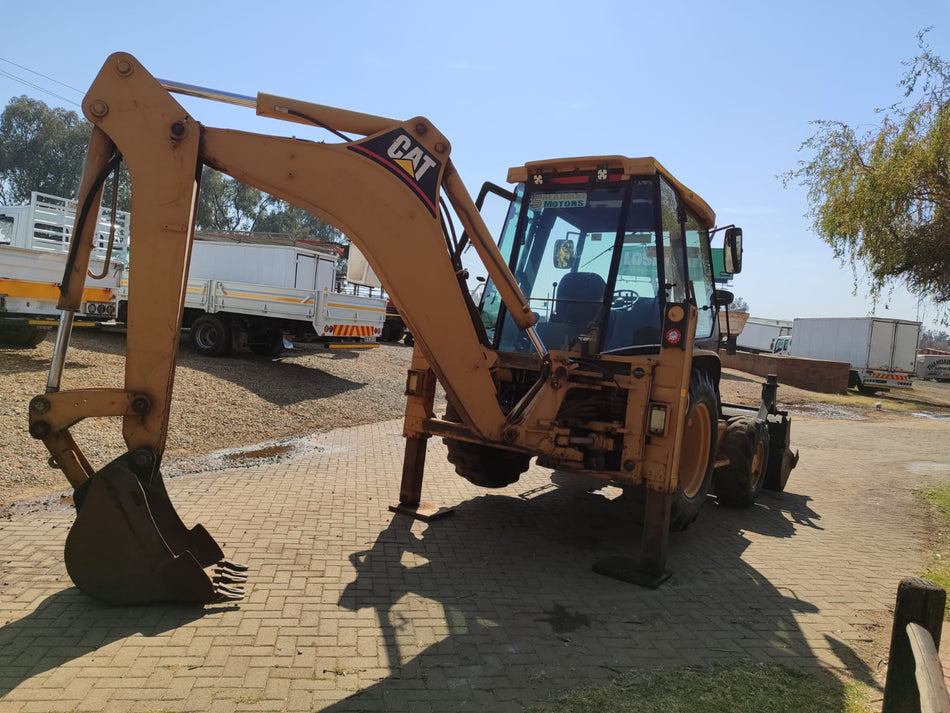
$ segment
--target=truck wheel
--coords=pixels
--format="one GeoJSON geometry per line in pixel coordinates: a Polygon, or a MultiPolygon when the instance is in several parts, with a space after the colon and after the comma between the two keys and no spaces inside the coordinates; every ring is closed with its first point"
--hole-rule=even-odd
{"type": "MultiPolygon", "coordinates": [[[[448,450],[448,461],[455,466],[456,473],[475,485],[487,488],[502,488],[518,481],[522,473],[527,470],[530,463],[531,456],[521,453],[479,444],[447,438],[442,439],[448,450]]],[[[461,421],[454,407],[450,404],[446,408],[445,420],[456,422],[461,421]]]]}
{"type": "Polygon", "coordinates": [[[386,342],[398,342],[403,335],[404,328],[401,322],[389,320],[384,323],[383,329],[382,327],[381,341],[386,342]]]}
{"type": "Polygon", "coordinates": [[[278,330],[271,330],[264,333],[254,340],[248,342],[248,347],[254,354],[262,356],[275,357],[281,354],[284,350],[282,333],[278,330]]]}
{"type": "Polygon", "coordinates": [[[192,324],[190,332],[191,341],[199,354],[211,357],[222,357],[230,354],[232,347],[232,329],[229,317],[212,314],[205,314],[198,317],[192,324]]]}
{"type": "Polygon", "coordinates": [[[711,489],[717,441],[718,403],[715,391],[709,376],[704,372],[694,371],[691,376],[689,394],[689,404],[686,416],[680,456],[679,486],[673,496],[670,521],[670,530],[684,530],[696,519],[711,489]]]}
{"type": "Polygon", "coordinates": [[[719,446],[719,453],[729,457],[730,463],[715,470],[713,477],[713,483],[718,502],[728,507],[747,508],[754,504],[764,485],[769,455],[769,432],[767,423],[751,416],[738,416],[729,420],[727,430],[719,446]]]}
{"type": "Polygon", "coordinates": [[[33,348],[46,339],[46,335],[50,332],[50,328],[26,324],[27,325],[23,325],[0,327],[0,347],[19,348],[33,348]]]}
{"type": "Polygon", "coordinates": [[[414,346],[414,338],[411,333],[407,331],[403,338],[403,343],[407,346],[414,346]]]}

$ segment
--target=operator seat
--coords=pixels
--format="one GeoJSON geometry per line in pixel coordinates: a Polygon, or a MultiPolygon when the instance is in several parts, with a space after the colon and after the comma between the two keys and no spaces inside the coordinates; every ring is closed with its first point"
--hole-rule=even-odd
{"type": "Polygon", "coordinates": [[[557,286],[555,312],[551,321],[573,325],[581,333],[586,332],[589,325],[599,316],[603,302],[607,284],[599,274],[587,272],[567,273],[557,286]]]}

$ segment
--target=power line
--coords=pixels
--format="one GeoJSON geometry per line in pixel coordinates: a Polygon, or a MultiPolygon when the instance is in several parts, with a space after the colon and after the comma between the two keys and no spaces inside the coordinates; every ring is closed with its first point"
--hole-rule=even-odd
{"type": "MultiPolygon", "coordinates": [[[[69,104],[79,107],[79,103],[72,99],[67,98],[40,85],[8,71],[0,69],[0,75],[8,78],[41,92],[48,94],[69,104]]],[[[0,61],[5,62],[27,72],[38,76],[72,90],[80,94],[84,93],[72,86],[0,56],[0,61]]]]}
{"type": "Polygon", "coordinates": [[[6,62],[18,68],[36,75],[72,90],[83,95],[83,91],[63,82],[58,80],[24,66],[2,57],[0,57],[0,61],[6,62]]]}

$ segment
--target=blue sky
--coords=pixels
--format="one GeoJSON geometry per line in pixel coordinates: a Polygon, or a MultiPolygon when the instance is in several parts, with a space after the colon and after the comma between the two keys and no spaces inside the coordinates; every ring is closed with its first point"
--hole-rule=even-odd
{"type": "MultiPolygon", "coordinates": [[[[950,0],[802,0],[797,3],[606,0],[531,2],[424,3],[292,1],[163,3],[96,2],[88,4],[52,0],[40,14],[23,2],[4,9],[5,37],[0,56],[63,83],[66,87],[0,60],[0,100],[24,94],[73,109],[110,52],[131,51],[155,76],[250,95],[260,91],[402,119],[424,114],[451,139],[453,161],[473,195],[486,179],[503,185],[508,167],[548,157],[606,154],[654,156],[715,209],[719,223],[743,226],[746,246],[744,269],[732,286],[758,317],[864,316],[873,312],[864,282],[855,287],[853,273],[810,231],[804,189],[784,186],[777,176],[806,156],[798,148],[813,132],[812,119],[833,119],[870,129],[881,118],[873,111],[901,99],[902,63],[917,55],[917,32],[933,25],[927,41],[938,54],[950,60],[950,0]],[[4,75],[21,77],[59,95],[60,99],[4,75]]],[[[251,111],[196,101],[183,101],[195,118],[208,125],[303,135],[299,127],[256,118],[251,111]]],[[[897,287],[877,304],[878,316],[918,319],[931,328],[938,311],[897,287]]]]}

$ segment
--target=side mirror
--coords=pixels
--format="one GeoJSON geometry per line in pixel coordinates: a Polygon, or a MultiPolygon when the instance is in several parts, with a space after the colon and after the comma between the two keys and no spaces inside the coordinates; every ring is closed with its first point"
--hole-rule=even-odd
{"type": "Polygon", "coordinates": [[[734,300],[734,294],[730,291],[719,289],[713,290],[712,299],[715,306],[720,307],[726,307],[732,304],[734,300]]]}
{"type": "Polygon", "coordinates": [[[566,269],[570,268],[574,257],[574,243],[571,239],[555,240],[553,259],[553,264],[556,269],[566,269]]]}
{"type": "Polygon", "coordinates": [[[724,240],[724,271],[730,274],[737,274],[741,272],[742,254],[742,229],[737,227],[726,228],[724,240]]]}

